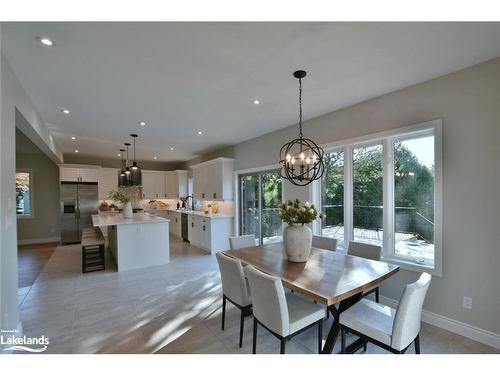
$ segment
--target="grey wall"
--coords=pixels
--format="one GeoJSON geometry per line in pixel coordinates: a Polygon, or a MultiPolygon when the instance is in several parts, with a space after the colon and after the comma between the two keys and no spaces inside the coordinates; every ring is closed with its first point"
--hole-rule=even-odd
{"type": "MultiPolygon", "coordinates": [[[[79,164],[98,165],[102,167],[113,168],[120,168],[120,159],[116,158],[116,159],[93,158],[91,157],[83,156],[72,154],[64,154],[64,162],[70,164],[79,164]]],[[[142,169],[148,170],[152,170],[169,171],[179,169],[185,165],[185,163],[179,162],[164,162],[144,161],[136,160],[142,169]]]]}
{"type": "MultiPolygon", "coordinates": [[[[383,131],[438,118],[443,118],[443,274],[442,278],[434,277],[425,304],[426,310],[500,334],[500,271],[500,200],[498,196],[500,181],[500,58],[491,61],[312,119],[305,123],[303,134],[322,143],[327,143],[383,131]],[[469,311],[462,308],[462,296],[473,297],[473,310],[469,311]]],[[[297,126],[292,126],[227,148],[192,161],[187,165],[220,156],[235,158],[235,170],[277,163],[280,146],[297,134],[297,126]]],[[[383,285],[381,293],[390,298],[399,299],[405,284],[414,281],[417,277],[416,273],[409,271],[401,271],[383,285]]],[[[304,108],[307,116],[307,103],[304,108]]],[[[304,94],[307,100],[307,89],[304,94]]]]}
{"type": "Polygon", "coordinates": [[[18,128],[16,131],[16,168],[23,168],[32,170],[33,184],[32,197],[34,205],[34,218],[21,218],[17,220],[17,240],[39,239],[41,240],[50,238],[59,237],[59,169],[56,164],[38,149],[18,128]]]}

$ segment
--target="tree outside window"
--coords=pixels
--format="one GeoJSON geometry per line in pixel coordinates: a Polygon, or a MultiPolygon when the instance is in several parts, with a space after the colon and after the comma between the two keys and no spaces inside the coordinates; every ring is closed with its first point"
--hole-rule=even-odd
{"type": "Polygon", "coordinates": [[[17,171],[16,174],[16,212],[18,216],[22,216],[24,217],[28,216],[32,216],[32,207],[31,186],[32,180],[30,171],[17,171]]]}

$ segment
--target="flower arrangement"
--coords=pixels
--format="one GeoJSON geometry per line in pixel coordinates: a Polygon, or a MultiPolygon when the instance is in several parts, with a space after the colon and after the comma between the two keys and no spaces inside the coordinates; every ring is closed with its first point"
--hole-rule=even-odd
{"type": "Polygon", "coordinates": [[[137,187],[124,187],[122,188],[117,189],[119,190],[114,190],[109,192],[108,198],[114,201],[115,202],[117,202],[125,204],[130,202],[134,202],[139,199],[139,191],[137,187]]]}
{"type": "Polygon", "coordinates": [[[280,208],[279,214],[282,221],[290,225],[296,224],[300,224],[304,225],[312,222],[318,218],[324,219],[327,216],[323,213],[318,213],[315,206],[307,201],[302,205],[299,199],[295,199],[295,201],[290,200],[286,203],[282,204],[280,208]]]}

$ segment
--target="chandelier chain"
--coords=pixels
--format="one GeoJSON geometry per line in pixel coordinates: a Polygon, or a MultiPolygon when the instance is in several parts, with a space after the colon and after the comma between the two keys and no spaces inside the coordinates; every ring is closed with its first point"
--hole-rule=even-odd
{"type": "Polygon", "coordinates": [[[299,78],[299,137],[302,138],[303,138],[302,127],[302,78],[299,78]]]}

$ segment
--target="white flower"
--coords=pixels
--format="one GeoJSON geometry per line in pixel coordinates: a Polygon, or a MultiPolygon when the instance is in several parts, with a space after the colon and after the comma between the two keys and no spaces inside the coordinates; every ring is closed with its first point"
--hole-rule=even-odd
{"type": "Polygon", "coordinates": [[[306,211],[305,207],[302,207],[301,210],[303,212],[305,212],[306,211]]]}
{"type": "Polygon", "coordinates": [[[311,209],[308,211],[312,214],[314,214],[314,209],[311,209]]]}
{"type": "Polygon", "coordinates": [[[304,205],[307,209],[308,208],[310,207],[310,204],[307,200],[304,205]]]}

